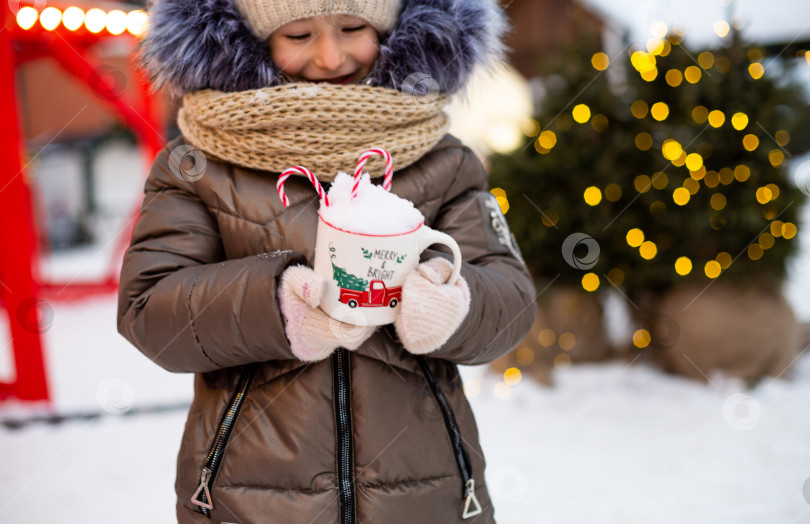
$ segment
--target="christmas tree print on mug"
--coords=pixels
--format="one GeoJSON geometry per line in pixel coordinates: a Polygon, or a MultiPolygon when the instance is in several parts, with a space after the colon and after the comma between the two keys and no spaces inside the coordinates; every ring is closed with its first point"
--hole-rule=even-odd
{"type": "Polygon", "coordinates": [[[448,246],[453,254],[454,268],[448,283],[454,284],[460,275],[461,255],[457,243],[448,235],[425,226],[424,218],[411,202],[390,193],[393,164],[388,153],[380,149],[372,149],[362,155],[353,177],[339,172],[328,194],[324,192],[314,175],[303,167],[292,168],[283,172],[277,185],[282,202],[288,203],[282,187],[289,176],[295,173],[305,174],[316,188],[321,198],[315,253],[314,270],[328,281],[320,306],[330,316],[344,322],[361,326],[372,326],[392,323],[396,318],[402,299],[402,285],[406,277],[419,263],[421,253],[431,245],[440,244],[448,246]],[[377,153],[386,159],[386,171],[383,186],[372,185],[369,175],[362,175],[362,169],[369,157],[377,153]]]}

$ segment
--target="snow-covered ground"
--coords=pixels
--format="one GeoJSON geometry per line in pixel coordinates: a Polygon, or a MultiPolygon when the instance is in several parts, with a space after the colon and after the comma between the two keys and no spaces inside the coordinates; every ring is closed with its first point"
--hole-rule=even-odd
{"type": "MultiPolygon", "coordinates": [[[[767,380],[751,391],[733,380],[714,376],[708,385],[668,375],[642,364],[580,365],[556,372],[556,387],[547,389],[526,379],[511,387],[483,367],[461,369],[478,421],[488,465],[486,475],[500,523],[719,523],[785,524],[810,522],[810,417],[806,416],[810,398],[810,355],[801,357],[790,379],[767,380]]],[[[182,409],[149,412],[151,407],[184,405],[191,398],[191,376],[167,373],[147,360],[115,332],[115,303],[111,296],[72,304],[54,304],[53,325],[46,334],[47,357],[57,413],[103,413],[99,418],[79,418],[59,424],[32,423],[20,429],[0,429],[0,521],[7,524],[67,522],[94,523],[172,522],[174,517],[174,467],[185,415],[182,409]]],[[[33,415],[30,408],[6,405],[0,412],[3,419],[33,415]]]]}

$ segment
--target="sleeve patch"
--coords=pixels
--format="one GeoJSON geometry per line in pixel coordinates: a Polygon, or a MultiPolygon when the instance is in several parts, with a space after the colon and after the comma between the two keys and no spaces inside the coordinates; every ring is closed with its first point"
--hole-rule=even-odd
{"type": "Polygon", "coordinates": [[[495,250],[503,250],[505,247],[516,259],[525,264],[516,242],[514,235],[510,231],[507,221],[495,196],[488,192],[479,192],[478,197],[479,204],[483,216],[488,218],[484,221],[487,225],[485,229],[489,248],[495,250]]]}

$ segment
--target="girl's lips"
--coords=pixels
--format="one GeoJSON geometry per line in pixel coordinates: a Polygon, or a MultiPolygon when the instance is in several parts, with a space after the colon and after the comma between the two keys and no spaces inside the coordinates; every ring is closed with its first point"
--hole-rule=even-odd
{"type": "Polygon", "coordinates": [[[326,82],[334,84],[345,84],[349,82],[352,78],[354,74],[350,72],[350,74],[343,76],[330,79],[325,79],[319,81],[323,82],[326,82]]]}

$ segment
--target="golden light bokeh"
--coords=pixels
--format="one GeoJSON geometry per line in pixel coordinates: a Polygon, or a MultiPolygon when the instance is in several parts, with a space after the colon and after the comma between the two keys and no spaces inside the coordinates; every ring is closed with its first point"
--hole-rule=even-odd
{"type": "Polygon", "coordinates": [[[673,200],[677,205],[682,206],[686,205],[689,201],[691,197],[691,193],[687,188],[683,187],[678,187],[673,192],[673,200]]]}
{"type": "Polygon", "coordinates": [[[631,104],[631,111],[634,117],[641,119],[647,116],[649,109],[648,105],[645,101],[641,100],[637,100],[631,104]]]}
{"type": "Polygon", "coordinates": [[[665,159],[672,161],[680,157],[683,152],[682,145],[673,139],[670,139],[665,141],[662,145],[662,153],[665,159]]]}
{"type": "Polygon", "coordinates": [[[683,75],[680,70],[674,69],[670,69],[665,76],[665,82],[672,87],[676,87],[680,86],[683,81],[683,75]]]}
{"type": "Polygon", "coordinates": [[[641,246],[645,239],[645,236],[642,230],[638,228],[633,228],[627,232],[626,237],[626,241],[628,245],[635,248],[641,246]]]}
{"type": "Polygon", "coordinates": [[[657,255],[658,251],[657,245],[651,241],[644,241],[639,248],[640,255],[646,260],[652,260],[657,255]]]}
{"type": "Polygon", "coordinates": [[[700,154],[696,153],[692,153],[687,156],[685,164],[687,168],[691,171],[697,171],[703,166],[704,162],[703,158],[700,154]]]}
{"type": "Polygon", "coordinates": [[[669,180],[667,175],[663,172],[655,172],[651,178],[651,180],[653,187],[660,190],[666,188],[668,184],[669,180]]]}
{"type": "Polygon", "coordinates": [[[658,121],[663,121],[669,116],[670,112],[669,108],[667,104],[663,102],[657,102],[650,108],[650,113],[653,118],[658,121]]]}
{"type": "Polygon", "coordinates": [[[749,118],[746,114],[741,112],[736,112],[732,117],[731,121],[733,128],[739,131],[743,130],[747,126],[749,122],[749,118]]]}
{"type": "Polygon", "coordinates": [[[634,180],[634,187],[638,193],[645,193],[649,191],[651,187],[651,181],[649,176],[641,174],[637,176],[634,180]]]}
{"type": "Polygon", "coordinates": [[[750,76],[754,79],[760,79],[764,74],[764,68],[761,63],[751,63],[748,69],[750,76]]]}
{"type": "Polygon", "coordinates": [[[712,110],[708,115],[708,121],[711,126],[715,128],[720,128],[724,124],[725,120],[725,115],[722,111],[718,110],[712,110]]]}
{"type": "Polygon", "coordinates": [[[774,236],[767,232],[761,234],[758,239],[758,244],[765,250],[771,249],[775,243],[775,239],[774,236]]]}
{"type": "Polygon", "coordinates": [[[642,349],[648,347],[651,341],[651,336],[649,332],[645,329],[638,329],[633,335],[632,339],[634,345],[638,348],[642,349]]]}
{"type": "Polygon", "coordinates": [[[609,66],[610,61],[608,55],[603,52],[596,52],[592,57],[591,61],[592,65],[596,70],[601,71],[606,70],[609,66]]]}
{"type": "Polygon", "coordinates": [[[722,269],[727,269],[731,264],[733,260],[730,254],[726,252],[721,252],[716,256],[716,260],[720,265],[722,269]]]}
{"type": "Polygon", "coordinates": [[[652,136],[646,132],[642,132],[637,134],[635,138],[635,144],[638,149],[642,151],[648,151],[652,147],[653,143],[652,136]]]}
{"type": "Polygon", "coordinates": [[[758,188],[756,192],[756,197],[757,201],[761,204],[766,204],[772,200],[772,191],[768,188],[763,186],[758,188]]]}
{"type": "Polygon", "coordinates": [[[551,347],[556,341],[556,335],[554,331],[547,328],[542,330],[538,335],[538,341],[542,346],[547,347],[551,347]]]}
{"type": "Polygon", "coordinates": [[[702,73],[700,69],[696,66],[690,66],[685,69],[684,73],[684,77],[689,83],[694,84],[698,83],[702,77],[702,73]]]}
{"type": "Polygon", "coordinates": [[[790,141],[790,133],[785,130],[778,130],[775,134],[775,138],[777,143],[782,147],[787,146],[790,141]]]}
{"type": "Polygon", "coordinates": [[[703,124],[707,121],[709,114],[709,110],[704,106],[698,106],[694,107],[692,111],[692,117],[695,122],[699,124],[703,124]]]}
{"type": "Polygon", "coordinates": [[[782,225],[782,237],[786,239],[791,239],[795,237],[797,233],[797,226],[791,222],[787,222],[782,225]]]}
{"type": "Polygon", "coordinates": [[[541,127],[538,121],[533,118],[529,118],[524,121],[521,125],[521,129],[525,136],[530,137],[536,137],[540,131],[541,127]]]}
{"type": "Polygon", "coordinates": [[[743,146],[747,151],[751,152],[757,149],[760,143],[759,139],[756,135],[752,134],[747,134],[743,139],[743,146]]]}
{"type": "Polygon", "coordinates": [[[559,370],[563,370],[568,369],[571,365],[571,359],[569,355],[565,353],[561,353],[554,358],[554,365],[555,369],[559,370]]]}
{"type": "Polygon", "coordinates": [[[621,186],[615,183],[611,183],[606,186],[604,193],[607,200],[611,202],[619,201],[622,195],[622,191],[621,186]]]}
{"type": "Polygon", "coordinates": [[[675,263],[675,267],[676,273],[682,276],[688,275],[692,270],[693,266],[691,261],[687,256],[682,256],[677,259],[675,263]]]}
{"type": "Polygon", "coordinates": [[[756,243],[749,245],[747,253],[750,259],[755,261],[761,259],[764,253],[763,248],[759,244],[756,243]]]}
{"type": "Polygon", "coordinates": [[[504,371],[503,376],[504,382],[510,386],[515,386],[521,382],[522,376],[521,370],[515,367],[510,367],[504,371]]]}
{"type": "Polygon", "coordinates": [[[565,332],[559,335],[558,344],[561,349],[568,351],[574,348],[576,343],[576,338],[571,332],[565,332]]]}
{"type": "Polygon", "coordinates": [[[722,193],[716,193],[711,196],[710,201],[710,206],[716,211],[720,211],[726,207],[727,203],[727,199],[722,193]]]}
{"type": "Polygon", "coordinates": [[[722,270],[720,263],[715,260],[710,260],[705,264],[704,268],[704,272],[707,277],[711,279],[715,279],[721,274],[722,270]]]}
{"type": "Polygon", "coordinates": [[[714,56],[711,52],[705,51],[701,53],[697,57],[699,65],[704,69],[710,69],[714,64],[715,60],[714,56]]]}
{"type": "Polygon", "coordinates": [[[576,122],[582,124],[587,123],[591,116],[591,110],[587,105],[583,104],[577,104],[574,108],[572,112],[572,116],[576,122]]]}
{"type": "Polygon", "coordinates": [[[600,189],[595,186],[589,186],[584,192],[583,196],[586,203],[591,206],[596,206],[601,202],[602,198],[602,194],[600,189]]]}
{"type": "MultiPolygon", "coordinates": [[[[592,272],[584,275],[581,280],[581,284],[584,290],[589,292],[593,292],[597,290],[600,285],[600,281],[599,276],[592,272]]],[[[560,339],[562,345],[562,335],[560,339]]]]}
{"type": "Polygon", "coordinates": [[[735,167],[734,172],[734,176],[736,180],[740,182],[744,182],[748,180],[751,174],[750,168],[747,166],[742,164],[735,167]]]}
{"type": "Polygon", "coordinates": [[[541,147],[550,150],[557,144],[557,137],[553,130],[544,130],[538,137],[537,141],[541,147]]]}
{"type": "Polygon", "coordinates": [[[776,149],[769,151],[769,161],[773,167],[779,167],[783,163],[785,158],[784,154],[781,150],[776,149]]]}

